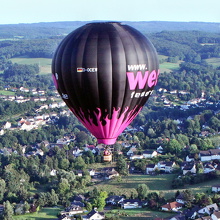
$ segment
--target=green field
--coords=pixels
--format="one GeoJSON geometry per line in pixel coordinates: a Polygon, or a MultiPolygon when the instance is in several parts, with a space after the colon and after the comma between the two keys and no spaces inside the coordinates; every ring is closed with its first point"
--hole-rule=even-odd
{"type": "Polygon", "coordinates": [[[175,63],[165,62],[159,65],[160,72],[162,73],[166,72],[170,72],[174,70],[177,70],[179,68],[179,64],[182,62],[180,61],[177,63],[175,63]]]}
{"type": "Polygon", "coordinates": [[[19,58],[15,58],[9,59],[13,62],[11,63],[26,64],[38,64],[40,68],[40,74],[50,74],[51,72],[51,65],[52,59],[48,58],[35,58],[21,57],[17,57],[19,58]]]}
{"type": "Polygon", "coordinates": [[[57,214],[61,211],[64,210],[59,207],[53,208],[45,207],[47,208],[42,208],[40,211],[35,213],[22,215],[14,216],[12,217],[16,220],[33,220],[50,219],[55,219],[57,218],[57,214]]]}
{"type": "Polygon", "coordinates": [[[11,96],[9,95],[14,95],[15,93],[11,91],[1,90],[0,91],[0,95],[6,95],[11,96]]]}
{"type": "Polygon", "coordinates": [[[149,219],[150,220],[156,218],[165,218],[170,217],[174,215],[176,215],[175,214],[163,212],[153,211],[149,210],[146,208],[142,208],[140,209],[125,209],[113,210],[108,213],[107,216],[116,216],[116,215],[120,216],[120,219],[129,220],[145,220],[149,219]]]}
{"type": "Polygon", "coordinates": [[[177,63],[173,63],[167,62],[166,61],[168,57],[169,56],[159,55],[158,55],[160,63],[159,68],[160,69],[160,73],[169,72],[174,71],[172,70],[177,70],[179,68],[179,64],[184,61],[178,61],[177,63]]]}
{"type": "Polygon", "coordinates": [[[206,62],[214,67],[215,67],[215,68],[220,66],[220,58],[208,58],[210,59],[206,59],[206,62]]]}
{"type": "MultiPolygon", "coordinates": [[[[185,188],[181,189],[172,189],[171,186],[172,181],[176,175],[172,174],[165,174],[163,175],[158,175],[154,176],[148,175],[130,175],[121,179],[121,181],[118,181],[117,178],[112,180],[105,181],[95,185],[98,189],[100,189],[104,190],[108,192],[113,192],[117,195],[120,195],[125,194],[126,196],[130,196],[132,192],[136,192],[136,189],[138,185],[143,183],[148,185],[150,192],[163,192],[166,198],[170,198],[174,196],[177,190],[191,189],[194,193],[201,192],[210,192],[211,188],[212,185],[219,184],[219,179],[209,181],[197,184],[191,185],[187,185],[185,188]]],[[[90,186],[90,191],[93,187],[95,186],[91,187],[90,186]]]]}

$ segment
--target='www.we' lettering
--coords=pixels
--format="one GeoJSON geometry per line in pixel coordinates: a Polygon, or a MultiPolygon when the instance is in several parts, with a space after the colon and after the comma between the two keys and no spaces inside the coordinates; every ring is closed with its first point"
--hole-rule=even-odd
{"type": "Polygon", "coordinates": [[[149,71],[145,71],[144,76],[143,76],[141,71],[137,71],[136,78],[134,72],[127,72],[127,74],[129,85],[130,90],[136,90],[134,89],[138,86],[139,89],[143,89],[147,84],[149,88],[150,87],[155,86],[157,83],[157,79],[159,74],[159,70],[158,73],[158,75],[154,69],[150,74],[149,71]]]}

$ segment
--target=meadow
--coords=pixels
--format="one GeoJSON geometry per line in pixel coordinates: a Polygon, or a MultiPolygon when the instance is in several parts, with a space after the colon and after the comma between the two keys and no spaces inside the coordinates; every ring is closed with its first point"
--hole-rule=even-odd
{"type": "Polygon", "coordinates": [[[48,207],[44,207],[46,208],[43,208],[39,211],[35,213],[28,214],[22,215],[13,216],[13,219],[18,220],[39,220],[46,219],[44,220],[49,219],[57,219],[57,214],[61,211],[62,211],[61,207],[56,207],[52,208],[48,207]]]}
{"type": "Polygon", "coordinates": [[[50,74],[51,72],[51,67],[52,59],[48,58],[36,58],[22,57],[18,57],[16,58],[12,58],[9,60],[13,62],[11,63],[25,64],[29,64],[27,65],[34,64],[38,64],[40,68],[40,74],[50,74]]]}
{"type": "Polygon", "coordinates": [[[206,62],[211,65],[215,68],[219,67],[220,65],[220,58],[208,58],[210,59],[206,59],[206,62]]]}
{"type": "Polygon", "coordinates": [[[0,90],[0,95],[4,95],[11,96],[12,94],[12,97],[15,93],[15,92],[3,90],[0,90]]]}
{"type": "MultiPolygon", "coordinates": [[[[135,194],[138,184],[146,184],[149,188],[149,192],[162,192],[167,199],[174,197],[177,190],[191,189],[194,193],[209,192],[211,193],[211,186],[219,183],[219,179],[207,181],[202,183],[192,185],[188,185],[183,188],[177,189],[173,189],[172,190],[171,185],[173,178],[174,180],[175,174],[166,174],[153,176],[149,175],[133,175],[135,174],[124,177],[112,179],[113,180],[107,180],[104,182],[99,183],[95,185],[99,190],[101,189],[107,191],[109,194],[109,192],[113,192],[117,195],[121,195],[123,194],[129,197],[133,191],[135,194]]],[[[95,187],[94,186],[89,188],[91,189],[95,187]]]]}

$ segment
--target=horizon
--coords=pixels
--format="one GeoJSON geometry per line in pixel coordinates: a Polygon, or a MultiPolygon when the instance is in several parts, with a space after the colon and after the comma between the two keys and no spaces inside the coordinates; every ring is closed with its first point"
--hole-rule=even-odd
{"type": "Polygon", "coordinates": [[[12,0],[2,1],[0,12],[0,24],[28,24],[46,22],[84,21],[88,21],[103,20],[110,21],[114,20],[119,21],[128,21],[135,22],[144,21],[148,22],[153,21],[182,22],[203,22],[220,23],[220,18],[219,14],[220,2],[219,0],[209,0],[208,4],[199,0],[187,0],[183,2],[172,0],[157,0],[153,1],[139,0],[128,2],[124,0],[116,0],[106,1],[96,0],[90,1],[86,0],[76,1],[68,0],[58,1],[46,0],[48,1],[40,0],[34,2],[27,0],[22,0],[16,1],[12,0]]]}
{"type": "Polygon", "coordinates": [[[121,23],[126,22],[131,23],[135,22],[134,23],[144,22],[148,23],[155,22],[159,22],[176,23],[205,23],[220,24],[220,20],[219,22],[203,21],[164,21],[160,20],[144,21],[138,21],[122,20],[124,21],[116,20],[118,21],[110,20],[89,20],[85,21],[75,20],[67,20],[65,21],[43,21],[28,23],[15,23],[1,24],[0,22],[0,26],[11,25],[29,25],[33,24],[50,23],[58,23],[75,22],[89,23],[98,22],[117,22],[121,23]]]}

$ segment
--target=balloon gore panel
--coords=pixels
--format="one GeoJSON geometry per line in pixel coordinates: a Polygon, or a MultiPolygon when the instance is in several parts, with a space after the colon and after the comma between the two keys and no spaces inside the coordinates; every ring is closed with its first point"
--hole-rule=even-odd
{"type": "Polygon", "coordinates": [[[157,54],[155,49],[151,42],[141,33],[128,25],[123,25],[116,22],[104,22],[102,23],[91,23],[83,26],[70,33],[60,44],[55,53],[52,64],[53,80],[58,91],[62,98],[73,113],[92,134],[97,138],[99,143],[110,144],[114,144],[117,138],[120,134],[132,121],[140,111],[152,93],[157,81],[159,74],[159,64],[157,54]]]}

